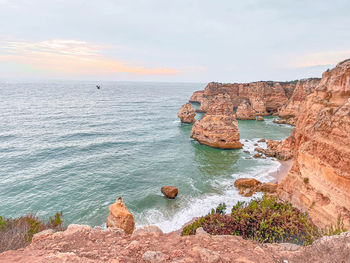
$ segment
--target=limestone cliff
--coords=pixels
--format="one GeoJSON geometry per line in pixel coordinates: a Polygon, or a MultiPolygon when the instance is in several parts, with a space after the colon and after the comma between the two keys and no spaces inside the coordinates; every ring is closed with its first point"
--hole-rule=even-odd
{"type": "Polygon", "coordinates": [[[297,83],[294,91],[287,104],[283,106],[282,107],[279,111],[278,114],[283,120],[284,118],[284,123],[289,123],[287,124],[295,125],[296,123],[297,117],[299,113],[301,103],[303,102],[308,95],[314,92],[316,88],[320,81],[320,79],[316,78],[309,78],[311,79],[299,80],[297,83]]]}
{"type": "Polygon", "coordinates": [[[313,92],[304,99],[293,94],[295,104],[282,112],[294,111],[293,107],[299,111],[296,127],[293,133],[295,146],[294,153],[294,163],[292,169],[280,185],[278,191],[279,196],[292,202],[295,206],[308,211],[314,222],[320,227],[336,222],[339,215],[343,218],[345,225],[349,226],[350,210],[350,89],[350,59],[338,64],[334,69],[324,72],[321,80],[315,88],[313,92]]]}
{"type": "Polygon", "coordinates": [[[249,103],[255,111],[256,115],[266,115],[277,112],[281,107],[287,103],[292,94],[295,87],[295,82],[284,82],[262,81],[257,82],[225,84],[213,82],[209,83],[205,88],[204,91],[198,91],[194,92],[190,99],[191,102],[197,102],[201,104],[197,111],[201,112],[205,112],[209,109],[210,105],[217,102],[222,98],[231,102],[235,108],[236,108],[245,101],[249,101],[249,103]]]}

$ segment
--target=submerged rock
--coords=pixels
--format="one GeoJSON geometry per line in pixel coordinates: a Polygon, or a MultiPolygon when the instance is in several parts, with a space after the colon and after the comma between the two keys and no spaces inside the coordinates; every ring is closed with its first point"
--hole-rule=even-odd
{"type": "Polygon", "coordinates": [[[176,195],[177,197],[178,192],[178,188],[174,186],[163,186],[161,189],[161,191],[166,197],[171,199],[175,199],[176,195]]]}
{"type": "Polygon", "coordinates": [[[183,105],[178,112],[178,114],[177,114],[181,121],[181,122],[186,123],[193,123],[196,121],[194,117],[196,116],[196,114],[194,108],[191,103],[187,103],[183,105]]]}
{"type": "Polygon", "coordinates": [[[196,140],[200,143],[216,148],[227,149],[239,149],[243,147],[240,141],[240,137],[237,120],[236,120],[232,104],[228,102],[220,102],[211,106],[207,112],[202,119],[198,121],[193,125],[190,137],[196,140]]]}
{"type": "Polygon", "coordinates": [[[126,234],[132,234],[134,230],[135,226],[135,224],[133,216],[127,208],[121,197],[119,197],[114,204],[112,204],[109,208],[109,215],[107,219],[107,227],[116,227],[122,229],[123,229],[126,234]]]}

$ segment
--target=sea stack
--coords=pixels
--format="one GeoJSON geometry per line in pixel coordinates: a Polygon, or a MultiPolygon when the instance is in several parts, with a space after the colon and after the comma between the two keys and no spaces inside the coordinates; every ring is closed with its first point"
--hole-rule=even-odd
{"type": "Polygon", "coordinates": [[[126,234],[132,234],[134,230],[135,226],[135,224],[133,216],[127,208],[121,197],[119,197],[114,204],[112,204],[109,208],[109,215],[106,223],[108,228],[109,227],[116,227],[122,229],[123,229],[126,234]]]}
{"type": "Polygon", "coordinates": [[[195,110],[191,103],[187,103],[183,105],[178,112],[178,116],[180,119],[182,123],[193,123],[196,121],[194,117],[196,116],[195,110]]]}
{"type": "Polygon", "coordinates": [[[202,119],[198,121],[193,125],[190,137],[198,141],[199,143],[207,145],[211,147],[225,149],[238,149],[242,148],[242,144],[240,142],[240,134],[238,128],[238,124],[234,112],[232,103],[226,101],[222,102],[223,101],[219,102],[212,105],[202,119]]]}

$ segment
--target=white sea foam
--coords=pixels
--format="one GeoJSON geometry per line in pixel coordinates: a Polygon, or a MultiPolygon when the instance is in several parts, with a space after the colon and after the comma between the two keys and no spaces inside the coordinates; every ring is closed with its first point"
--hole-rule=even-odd
{"type": "MultiPolygon", "coordinates": [[[[157,226],[162,229],[163,232],[170,232],[181,228],[185,224],[195,217],[199,217],[207,214],[211,209],[215,207],[220,203],[225,202],[227,206],[227,211],[230,211],[235,204],[239,201],[248,201],[254,198],[263,196],[261,193],[257,193],[252,197],[244,197],[238,194],[238,190],[233,185],[234,180],[245,177],[250,177],[255,178],[263,182],[268,182],[274,179],[270,174],[270,173],[278,170],[280,166],[280,162],[270,159],[258,159],[258,165],[245,172],[233,174],[232,179],[218,180],[212,182],[212,185],[222,190],[223,191],[219,194],[210,193],[200,197],[183,198],[180,204],[183,208],[172,214],[167,210],[161,210],[153,208],[144,212],[142,216],[144,220],[145,224],[152,224],[157,226]]],[[[249,150],[252,154],[257,146],[253,146],[260,139],[254,139],[252,140],[244,141],[244,150],[249,150]]],[[[258,143],[259,147],[266,147],[266,143],[258,143]]]]}

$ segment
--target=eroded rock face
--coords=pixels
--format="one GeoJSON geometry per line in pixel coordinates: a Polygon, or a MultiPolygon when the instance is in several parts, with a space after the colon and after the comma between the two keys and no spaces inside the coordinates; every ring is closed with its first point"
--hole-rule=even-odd
{"type": "Polygon", "coordinates": [[[177,197],[178,192],[178,188],[174,186],[163,186],[161,189],[161,191],[166,197],[171,199],[175,199],[176,195],[177,197]]]}
{"type": "Polygon", "coordinates": [[[178,114],[177,114],[181,121],[181,122],[186,123],[193,123],[196,121],[195,118],[196,115],[195,110],[191,103],[186,103],[179,109],[178,114]]]}
{"type": "Polygon", "coordinates": [[[197,112],[206,112],[212,104],[219,102],[220,98],[223,98],[232,103],[234,107],[238,107],[243,101],[248,101],[255,113],[255,115],[266,115],[277,112],[281,107],[287,103],[292,94],[296,84],[293,82],[284,82],[260,81],[259,82],[245,83],[239,83],[227,84],[212,82],[207,85],[203,91],[198,91],[194,92],[190,100],[192,102],[197,102],[201,104],[197,112]]]}
{"type": "Polygon", "coordinates": [[[335,224],[340,214],[345,225],[349,227],[350,209],[350,96],[350,59],[339,64],[333,69],[324,73],[320,82],[315,89],[300,105],[298,119],[293,134],[295,142],[294,161],[292,169],[281,183],[278,189],[278,194],[282,198],[290,201],[300,209],[307,210],[315,223],[322,227],[331,223],[335,224]]]}
{"type": "Polygon", "coordinates": [[[255,114],[256,116],[256,112],[249,103],[248,101],[243,101],[238,107],[236,113],[237,119],[246,120],[254,120],[256,119],[255,114]]]}
{"type": "Polygon", "coordinates": [[[240,135],[238,130],[238,126],[233,109],[232,103],[224,102],[219,102],[212,105],[202,119],[198,121],[193,125],[190,137],[196,140],[202,144],[217,148],[226,149],[237,149],[242,148],[242,144],[240,142],[240,135]]]}
{"type": "Polygon", "coordinates": [[[123,201],[121,197],[119,197],[114,204],[112,204],[109,208],[109,215],[106,223],[108,228],[109,227],[114,227],[122,229],[127,234],[132,234],[134,230],[135,226],[135,224],[133,216],[127,208],[123,201]]]}
{"type": "Polygon", "coordinates": [[[294,91],[291,97],[286,105],[282,106],[278,113],[278,114],[282,119],[283,120],[278,120],[277,123],[283,123],[293,125],[295,126],[297,118],[299,114],[300,107],[302,103],[308,95],[314,92],[321,79],[317,78],[309,78],[311,79],[299,80],[297,83],[294,91]]]}

